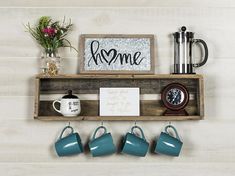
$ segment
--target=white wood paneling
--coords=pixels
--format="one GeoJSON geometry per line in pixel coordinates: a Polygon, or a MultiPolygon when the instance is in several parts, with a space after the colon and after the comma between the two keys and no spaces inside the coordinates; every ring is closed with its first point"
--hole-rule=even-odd
{"type": "Polygon", "coordinates": [[[210,0],[206,0],[200,1],[200,3],[196,0],[179,0],[181,1],[173,0],[162,1],[160,0],[137,0],[139,1],[133,0],[111,0],[113,1],[105,0],[68,0],[67,1],[61,0],[57,0],[51,1],[43,0],[37,1],[39,0],[20,0],[22,1],[14,0],[9,0],[7,1],[1,1],[0,3],[0,7],[51,7],[55,8],[56,7],[72,8],[73,7],[123,7],[154,7],[158,6],[167,7],[199,7],[203,6],[212,7],[234,7],[235,5],[234,1],[232,0],[213,0],[215,1],[210,0]]]}
{"type": "MultiPolygon", "coordinates": [[[[86,153],[71,157],[58,158],[55,153],[53,145],[60,133],[66,123],[52,122],[41,122],[30,119],[26,120],[17,120],[5,119],[0,121],[1,125],[0,132],[0,144],[1,148],[0,153],[0,162],[35,162],[79,162],[84,163],[89,162],[94,163],[98,162],[127,163],[131,162],[142,163],[153,163],[151,162],[164,163],[172,161],[179,163],[188,163],[227,162],[231,163],[235,161],[235,152],[234,154],[235,140],[230,140],[229,144],[227,139],[232,139],[233,135],[234,121],[217,121],[186,122],[185,123],[175,122],[174,123],[184,143],[181,156],[177,158],[163,156],[150,153],[144,158],[138,158],[120,154],[113,155],[113,156],[93,158],[87,150],[86,153]]],[[[115,142],[117,146],[120,145],[121,137],[127,132],[128,132],[133,124],[133,122],[128,122],[124,123],[120,122],[105,122],[108,131],[112,133],[115,142]]],[[[90,137],[95,129],[100,123],[98,122],[85,122],[75,123],[75,122],[71,124],[81,136],[84,145],[87,145],[90,137]]],[[[152,144],[154,140],[158,137],[163,127],[168,123],[139,122],[138,124],[142,126],[148,141],[152,144]]],[[[149,150],[153,150],[153,145],[149,150]]]]}
{"type": "Polygon", "coordinates": [[[84,176],[102,175],[109,176],[113,176],[120,175],[124,176],[137,175],[146,175],[147,172],[149,176],[157,176],[155,175],[163,176],[167,176],[171,175],[178,176],[187,175],[196,176],[200,175],[201,176],[233,176],[235,171],[233,163],[192,163],[194,164],[188,163],[184,164],[175,162],[165,163],[161,164],[157,163],[139,164],[135,163],[123,164],[121,163],[113,165],[113,163],[107,163],[101,162],[103,163],[89,164],[91,163],[84,164],[78,163],[56,164],[41,163],[37,164],[25,163],[12,163],[0,164],[0,170],[7,175],[12,176],[32,175],[37,176],[45,175],[56,176],[61,175],[61,176],[77,174],[84,176]]]}
{"type": "MultiPolygon", "coordinates": [[[[35,8],[25,9],[12,9],[8,8],[0,9],[0,13],[3,19],[7,19],[6,23],[2,25],[0,30],[1,34],[0,42],[1,52],[1,57],[35,57],[40,55],[40,50],[36,43],[32,39],[29,34],[25,32],[24,25],[29,22],[32,24],[42,15],[49,15],[58,19],[63,19],[64,15],[72,20],[75,25],[74,30],[70,33],[69,38],[74,46],[78,48],[78,38],[80,33],[126,33],[130,34],[141,33],[151,33],[156,35],[157,57],[160,60],[164,58],[172,58],[173,56],[172,33],[178,30],[182,25],[186,25],[189,29],[191,31],[195,32],[196,38],[201,38],[207,41],[210,52],[209,54],[210,58],[216,59],[217,58],[224,59],[228,58],[232,59],[234,55],[233,51],[227,46],[235,46],[235,41],[230,39],[235,27],[231,22],[235,17],[235,10],[232,8],[192,8],[194,7],[186,8],[173,7],[165,8],[158,7],[154,8],[72,8],[74,9],[60,8],[51,9],[45,8],[39,9],[35,8]],[[9,28],[12,31],[9,33],[9,28]]],[[[73,51],[70,53],[68,49],[62,55],[66,57],[77,57],[77,53],[73,51]]]]}

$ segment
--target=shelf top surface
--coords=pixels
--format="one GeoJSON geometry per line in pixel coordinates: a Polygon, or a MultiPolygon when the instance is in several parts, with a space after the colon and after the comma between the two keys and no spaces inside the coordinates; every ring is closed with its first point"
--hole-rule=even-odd
{"type": "Polygon", "coordinates": [[[113,79],[152,79],[183,79],[187,78],[192,79],[202,79],[203,77],[202,75],[198,74],[163,74],[145,75],[120,75],[100,74],[64,74],[53,76],[47,76],[40,74],[36,75],[37,80],[38,79],[90,79],[88,78],[97,79],[108,79],[106,78],[113,79]]]}
{"type": "Polygon", "coordinates": [[[90,121],[97,121],[101,120],[108,121],[146,121],[173,121],[192,120],[203,120],[203,116],[196,115],[192,116],[105,116],[81,116],[73,117],[55,116],[38,116],[33,118],[40,120],[57,121],[83,121],[81,120],[90,121]]]}

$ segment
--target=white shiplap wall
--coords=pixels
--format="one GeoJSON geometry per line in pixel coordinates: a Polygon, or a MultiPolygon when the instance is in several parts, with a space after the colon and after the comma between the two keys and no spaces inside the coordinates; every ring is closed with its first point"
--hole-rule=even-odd
{"type": "MultiPolygon", "coordinates": [[[[72,0],[68,1],[62,0],[55,1],[37,0],[32,1],[28,0],[19,1],[15,0],[0,1],[0,91],[0,175],[20,176],[37,175],[49,176],[68,175],[82,175],[86,176],[95,175],[99,176],[114,175],[124,176],[133,174],[137,176],[174,175],[184,176],[189,175],[203,175],[208,176],[235,175],[235,143],[234,139],[235,129],[234,101],[235,95],[233,94],[235,83],[235,55],[234,51],[235,41],[234,33],[235,29],[235,0],[206,0],[202,1],[194,0],[184,0],[180,1],[170,0],[161,1],[149,0],[141,0],[137,2],[133,0],[103,0],[99,1],[91,0],[72,0]],[[73,45],[78,46],[78,38],[81,33],[151,33],[156,35],[157,56],[156,73],[169,73],[173,55],[172,38],[169,33],[175,32],[182,25],[186,25],[191,31],[195,31],[197,38],[201,38],[207,41],[209,49],[209,62],[202,68],[198,69],[198,73],[205,74],[205,107],[206,113],[205,120],[199,121],[174,122],[184,142],[183,149],[180,158],[173,158],[159,155],[149,154],[144,158],[137,158],[118,154],[103,158],[93,158],[87,153],[76,157],[62,158],[56,157],[52,146],[60,130],[66,124],[62,122],[44,122],[33,120],[34,76],[38,71],[40,49],[28,34],[24,32],[23,24],[36,21],[41,15],[48,15],[56,19],[61,19],[65,16],[71,18],[75,26],[69,37],[73,45]]],[[[66,51],[61,54],[64,58],[64,72],[73,74],[77,73],[78,63],[77,53],[66,51]]],[[[139,122],[145,131],[147,138],[152,141],[159,134],[166,122],[139,122]]],[[[116,144],[122,135],[132,126],[132,122],[107,122],[106,125],[114,135],[116,144]]],[[[88,141],[89,137],[99,122],[74,122],[73,124],[80,134],[84,143],[88,141]]]]}

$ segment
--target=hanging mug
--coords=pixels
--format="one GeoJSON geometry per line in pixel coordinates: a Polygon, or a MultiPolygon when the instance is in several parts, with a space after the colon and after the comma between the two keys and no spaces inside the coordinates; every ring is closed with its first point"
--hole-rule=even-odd
{"type": "Polygon", "coordinates": [[[59,156],[67,156],[81,153],[83,152],[83,148],[82,144],[81,139],[78,133],[74,133],[74,129],[70,126],[66,126],[62,131],[58,140],[56,141],[55,146],[56,152],[58,155],[59,156]],[[70,134],[64,137],[63,136],[64,132],[68,129],[72,130],[71,131],[70,134]]]}
{"type": "Polygon", "coordinates": [[[107,133],[107,129],[103,126],[99,126],[95,131],[90,142],[89,143],[89,148],[93,157],[108,155],[112,154],[116,152],[116,148],[113,142],[113,137],[112,139],[111,133],[107,133]],[[102,129],[104,130],[102,135],[98,137],[96,137],[97,132],[101,130],[102,129]]]}
{"type": "Polygon", "coordinates": [[[131,128],[131,132],[128,132],[125,136],[123,140],[122,154],[123,153],[125,153],[131,155],[144,157],[145,156],[147,152],[149,147],[149,143],[146,140],[142,129],[138,126],[134,126],[131,128]],[[134,133],[134,129],[138,129],[141,133],[141,137],[139,137],[134,133]]]}
{"type": "Polygon", "coordinates": [[[165,128],[165,132],[161,132],[159,139],[156,142],[156,144],[154,152],[157,153],[173,156],[179,156],[183,143],[180,139],[177,131],[175,127],[171,125],[167,125],[165,128]],[[174,132],[176,137],[171,136],[168,131],[169,128],[173,129],[174,132]]]}
{"type": "Polygon", "coordinates": [[[72,116],[76,116],[80,114],[81,108],[80,101],[78,97],[72,94],[72,90],[69,90],[67,95],[63,96],[62,99],[56,100],[54,101],[52,105],[53,105],[54,110],[63,115],[64,116],[70,117],[72,116]],[[61,104],[60,105],[60,109],[57,109],[55,105],[57,103],[61,104]]]}

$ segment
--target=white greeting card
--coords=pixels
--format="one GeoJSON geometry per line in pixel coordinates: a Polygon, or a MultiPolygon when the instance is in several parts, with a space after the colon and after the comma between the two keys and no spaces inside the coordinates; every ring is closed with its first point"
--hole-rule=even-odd
{"type": "Polygon", "coordinates": [[[140,95],[139,88],[100,88],[100,116],[139,116],[140,114],[140,95]]]}

